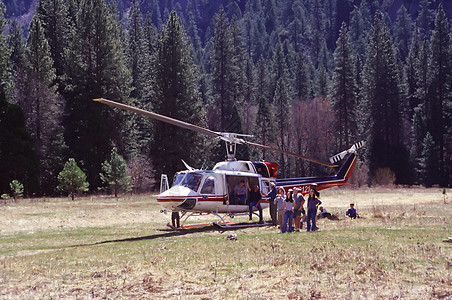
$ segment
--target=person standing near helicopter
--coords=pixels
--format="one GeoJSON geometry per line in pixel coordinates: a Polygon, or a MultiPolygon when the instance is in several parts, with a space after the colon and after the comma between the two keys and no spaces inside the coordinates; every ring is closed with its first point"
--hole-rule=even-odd
{"type": "Polygon", "coordinates": [[[276,203],[277,211],[277,221],[278,229],[280,229],[283,223],[284,215],[284,202],[286,198],[284,189],[280,187],[278,190],[279,192],[277,195],[275,200],[273,201],[276,203]]]}
{"type": "Polygon", "coordinates": [[[301,216],[304,215],[304,210],[303,205],[304,207],[305,200],[302,194],[300,193],[298,188],[294,188],[293,197],[295,206],[294,211],[294,219],[295,231],[298,232],[302,226],[301,216]]]}
{"type": "Polygon", "coordinates": [[[255,185],[252,190],[251,190],[248,185],[250,202],[249,205],[249,220],[252,220],[252,217],[253,207],[256,207],[259,211],[259,224],[263,223],[263,216],[262,207],[260,204],[262,198],[260,190],[258,185],[255,185]]]}
{"type": "Polygon", "coordinates": [[[273,226],[276,226],[277,222],[277,206],[275,200],[278,193],[276,186],[274,182],[271,182],[270,185],[271,190],[267,195],[268,198],[269,196],[269,202],[270,214],[273,226]]]}
{"type": "Polygon", "coordinates": [[[283,203],[284,211],[284,217],[282,226],[281,233],[285,233],[288,225],[288,232],[292,232],[293,230],[293,224],[292,226],[294,212],[293,214],[294,207],[293,192],[292,188],[291,190],[290,188],[287,195],[287,197],[283,203]]]}
{"type": "Polygon", "coordinates": [[[316,195],[316,192],[312,187],[309,192],[309,197],[307,203],[307,231],[313,231],[317,230],[316,223],[317,207],[322,203],[318,198],[316,195]],[[312,223],[312,228],[311,225],[311,221],[312,223]]]}

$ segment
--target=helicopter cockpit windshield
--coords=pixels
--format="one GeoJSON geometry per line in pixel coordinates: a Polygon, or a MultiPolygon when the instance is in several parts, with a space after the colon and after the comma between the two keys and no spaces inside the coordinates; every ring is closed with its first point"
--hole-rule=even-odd
{"type": "Polygon", "coordinates": [[[200,185],[203,175],[198,173],[179,173],[175,175],[173,186],[178,185],[180,185],[188,188],[196,192],[197,192],[198,189],[200,185]]]}

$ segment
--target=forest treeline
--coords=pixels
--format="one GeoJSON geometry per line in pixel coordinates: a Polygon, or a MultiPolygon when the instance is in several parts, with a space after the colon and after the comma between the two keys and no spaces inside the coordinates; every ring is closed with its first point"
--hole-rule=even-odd
{"type": "MultiPolygon", "coordinates": [[[[391,18],[384,1],[302,0],[279,0],[217,1],[125,1],[107,2],[103,0],[38,0],[29,24],[6,18],[6,7],[2,1],[0,8],[0,80],[0,193],[9,193],[9,185],[14,179],[23,183],[27,195],[52,195],[57,193],[57,176],[69,158],[73,158],[85,173],[92,193],[102,188],[101,167],[114,148],[125,158],[135,191],[148,191],[163,172],[172,175],[184,167],[180,159],[197,168],[211,168],[216,161],[225,159],[224,144],[195,133],[96,103],[92,99],[102,97],[149,110],[217,131],[253,134],[253,141],[324,160],[364,139],[368,145],[361,151],[354,182],[358,184],[381,184],[385,183],[452,186],[452,43],[449,21],[442,5],[428,0],[421,0],[412,15],[403,4],[398,8],[395,18],[391,18]]],[[[334,170],[269,151],[241,146],[236,157],[241,159],[276,161],[280,165],[279,177],[320,175],[334,170]]]]}

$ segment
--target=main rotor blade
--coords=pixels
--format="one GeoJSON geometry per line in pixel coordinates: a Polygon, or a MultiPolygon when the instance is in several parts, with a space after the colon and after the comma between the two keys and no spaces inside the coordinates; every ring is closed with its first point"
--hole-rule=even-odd
{"type": "Polygon", "coordinates": [[[328,167],[337,167],[338,165],[333,164],[319,160],[301,155],[299,154],[273,147],[265,145],[255,143],[246,141],[243,142],[246,144],[252,145],[254,146],[263,148],[282,153],[299,158],[328,167]]]}
{"type": "Polygon", "coordinates": [[[180,127],[191,130],[197,132],[202,133],[214,138],[221,137],[221,134],[199,126],[182,121],[169,117],[148,111],[127,105],[117,102],[109,100],[102,98],[93,99],[93,100],[107,105],[137,113],[151,118],[171,124],[180,127]]]}

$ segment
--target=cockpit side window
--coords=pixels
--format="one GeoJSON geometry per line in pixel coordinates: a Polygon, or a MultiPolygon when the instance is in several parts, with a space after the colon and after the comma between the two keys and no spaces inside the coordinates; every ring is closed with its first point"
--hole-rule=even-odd
{"type": "Polygon", "coordinates": [[[172,186],[175,186],[179,184],[182,180],[186,174],[184,173],[177,173],[174,175],[173,182],[172,186]]]}
{"type": "Polygon", "coordinates": [[[201,193],[202,194],[214,194],[215,192],[215,178],[211,176],[207,178],[206,179],[202,188],[201,193]]]}
{"type": "Polygon", "coordinates": [[[184,178],[181,184],[182,186],[187,187],[196,192],[197,192],[201,182],[203,176],[201,174],[195,173],[188,173],[184,178]]]}

